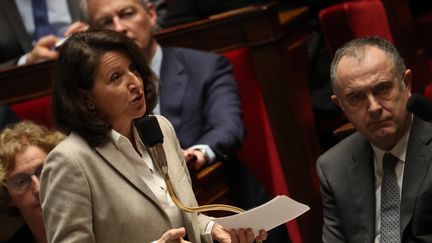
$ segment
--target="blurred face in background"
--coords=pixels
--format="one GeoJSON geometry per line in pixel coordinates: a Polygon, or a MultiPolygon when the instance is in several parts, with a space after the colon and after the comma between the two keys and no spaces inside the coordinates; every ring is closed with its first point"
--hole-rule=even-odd
{"type": "Polygon", "coordinates": [[[8,193],[14,206],[16,206],[27,223],[33,230],[35,225],[43,228],[42,212],[39,198],[40,184],[39,177],[45,160],[47,156],[47,153],[39,147],[34,145],[29,145],[15,155],[15,162],[8,172],[7,175],[6,181],[8,193]]]}
{"type": "Polygon", "coordinates": [[[337,90],[336,95],[332,95],[332,100],[341,107],[348,119],[359,132],[368,139],[371,143],[380,148],[386,150],[390,150],[405,133],[408,129],[412,118],[405,108],[408,100],[411,95],[411,71],[407,70],[401,75],[396,69],[391,59],[380,49],[373,47],[366,47],[364,57],[360,58],[347,56],[342,57],[336,69],[337,81],[336,79],[337,90]]]}
{"type": "Polygon", "coordinates": [[[92,27],[100,29],[107,29],[122,33],[133,40],[142,48],[146,55],[150,58],[153,56],[156,49],[156,44],[152,34],[154,26],[156,25],[157,16],[153,5],[149,2],[145,8],[142,4],[141,0],[87,0],[87,7],[90,20],[92,27]]]}

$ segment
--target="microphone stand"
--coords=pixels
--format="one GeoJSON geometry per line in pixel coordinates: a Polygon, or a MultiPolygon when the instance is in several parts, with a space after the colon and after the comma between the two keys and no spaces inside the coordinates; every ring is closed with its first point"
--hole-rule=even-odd
{"type": "MultiPolygon", "coordinates": [[[[190,213],[199,213],[211,211],[226,211],[236,213],[240,213],[245,212],[245,210],[231,205],[219,204],[212,204],[200,206],[193,207],[185,205],[179,200],[175,193],[171,182],[168,173],[168,168],[166,164],[162,164],[162,161],[166,161],[166,158],[159,158],[160,155],[165,156],[165,153],[157,153],[157,146],[153,147],[147,146],[151,158],[153,162],[157,161],[161,161],[161,163],[155,163],[163,176],[165,183],[166,183],[168,192],[171,198],[177,207],[178,207],[183,211],[190,213]]],[[[255,239],[255,242],[262,243],[262,240],[255,239]]]]}
{"type": "Polygon", "coordinates": [[[169,174],[164,174],[163,176],[170,196],[175,204],[182,210],[186,212],[193,213],[200,213],[210,211],[227,211],[235,213],[240,213],[246,211],[242,209],[234,206],[222,204],[213,204],[194,207],[188,206],[183,204],[177,197],[174,191],[168,175],[169,174]]]}

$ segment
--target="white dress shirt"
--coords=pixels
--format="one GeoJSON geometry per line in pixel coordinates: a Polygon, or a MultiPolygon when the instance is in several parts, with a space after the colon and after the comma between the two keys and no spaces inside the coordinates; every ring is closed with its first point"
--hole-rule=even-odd
{"type": "Polygon", "coordinates": [[[114,130],[111,130],[110,135],[111,139],[119,150],[128,160],[135,167],[137,172],[142,179],[148,186],[158,199],[160,204],[169,217],[174,228],[184,227],[184,222],[182,212],[175,204],[168,193],[166,184],[157,166],[154,164],[141,140],[139,139],[139,135],[134,126],[133,130],[133,134],[137,148],[140,154],[136,152],[131,143],[126,137],[114,130]]]}

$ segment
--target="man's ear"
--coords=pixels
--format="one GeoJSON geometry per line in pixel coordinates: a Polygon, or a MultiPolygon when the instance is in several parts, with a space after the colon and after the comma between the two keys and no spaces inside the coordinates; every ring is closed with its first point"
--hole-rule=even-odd
{"type": "Polygon", "coordinates": [[[404,73],[404,81],[405,85],[411,93],[412,81],[412,73],[410,69],[407,69],[404,73]]]}
{"type": "Polygon", "coordinates": [[[157,14],[155,5],[149,1],[147,1],[146,6],[147,7],[146,11],[149,16],[152,29],[154,29],[157,23],[157,14]]]}
{"type": "Polygon", "coordinates": [[[331,97],[331,101],[339,107],[340,107],[340,109],[344,110],[344,109],[338,97],[337,96],[333,94],[331,97]]]}

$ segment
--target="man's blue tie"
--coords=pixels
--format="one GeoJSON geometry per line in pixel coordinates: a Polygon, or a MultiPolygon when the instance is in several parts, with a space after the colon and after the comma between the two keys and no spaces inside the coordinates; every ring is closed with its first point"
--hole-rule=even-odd
{"type": "Polygon", "coordinates": [[[34,17],[35,31],[33,40],[36,41],[40,38],[47,35],[51,34],[51,27],[49,23],[47,5],[45,0],[32,0],[33,16],[34,17]]]}
{"type": "Polygon", "coordinates": [[[380,243],[400,243],[400,198],[396,175],[395,174],[395,166],[399,159],[391,154],[386,152],[383,158],[383,176],[381,190],[381,222],[380,243]]]}

